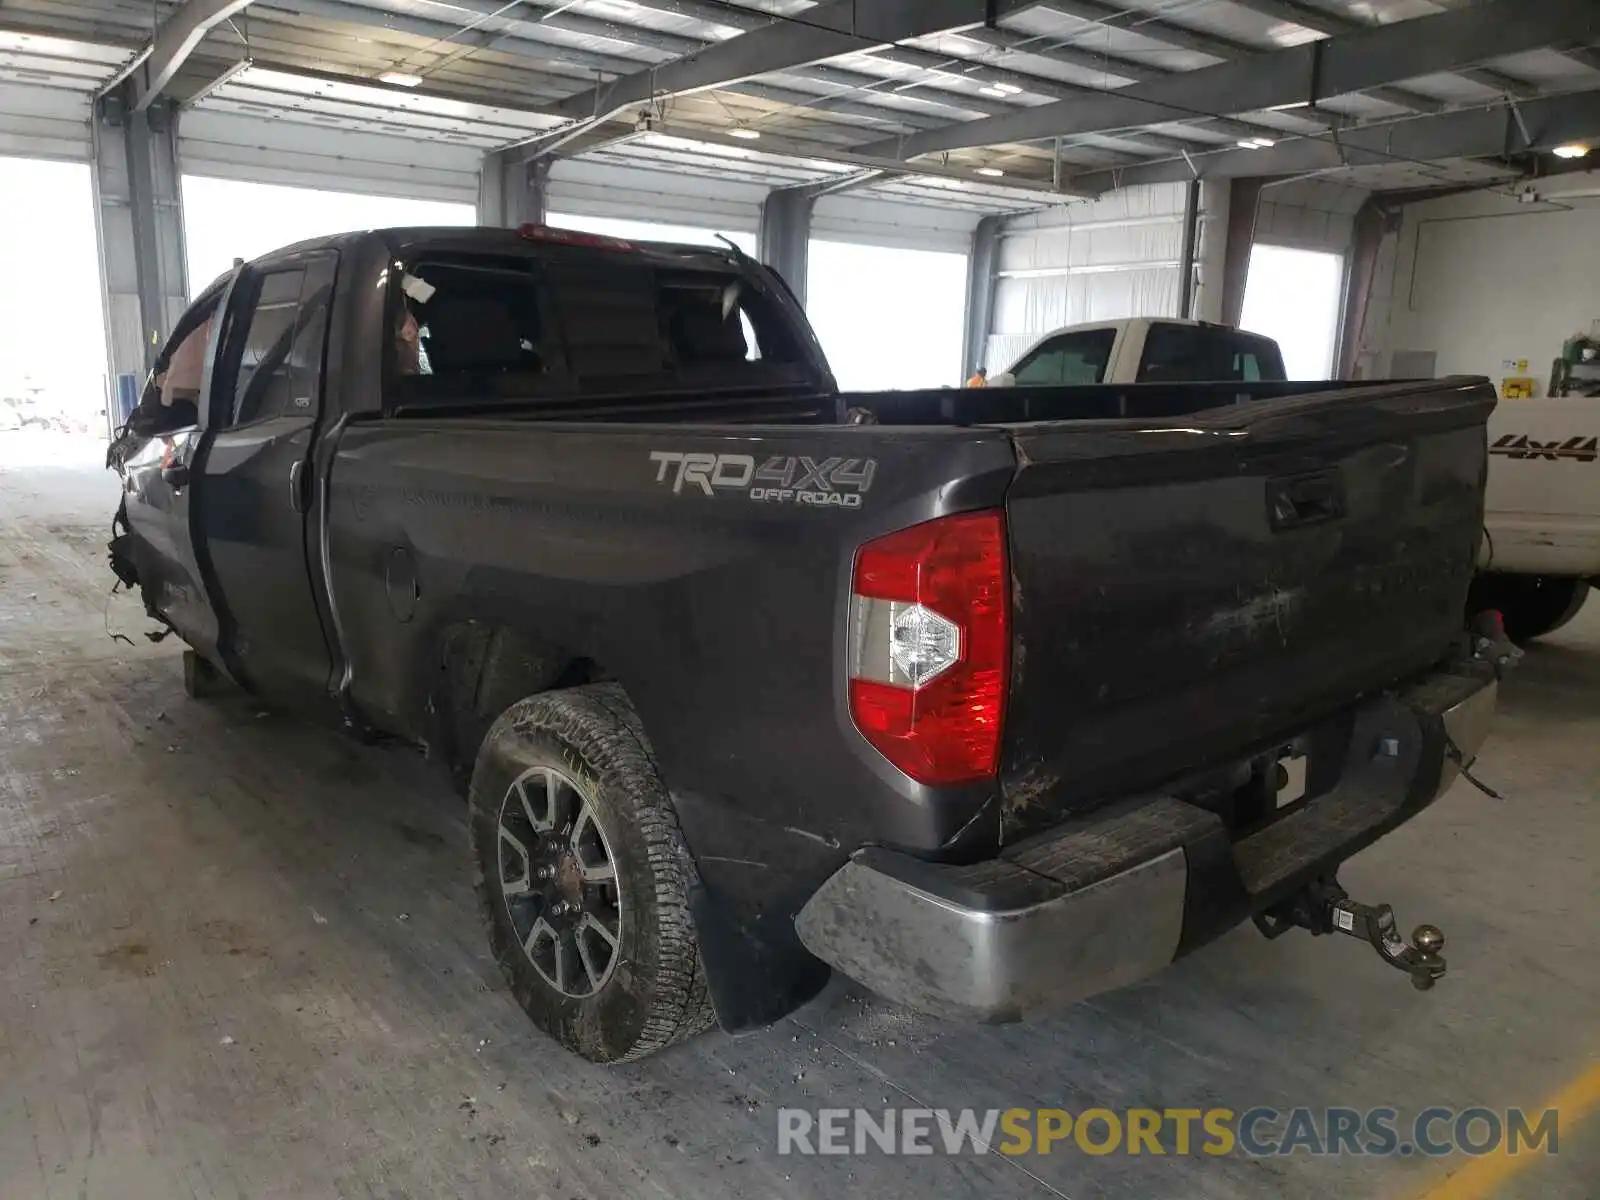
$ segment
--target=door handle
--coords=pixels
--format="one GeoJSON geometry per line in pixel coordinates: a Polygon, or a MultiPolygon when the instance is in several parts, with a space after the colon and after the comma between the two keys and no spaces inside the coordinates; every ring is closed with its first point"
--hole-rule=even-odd
{"type": "Polygon", "coordinates": [[[297,460],[291,465],[289,478],[290,498],[292,511],[303,515],[307,510],[305,491],[302,485],[302,480],[304,460],[297,460]]]}
{"type": "Polygon", "coordinates": [[[1275,532],[1339,519],[1345,515],[1343,482],[1336,470],[1294,477],[1268,480],[1267,493],[1270,524],[1275,532]]]}

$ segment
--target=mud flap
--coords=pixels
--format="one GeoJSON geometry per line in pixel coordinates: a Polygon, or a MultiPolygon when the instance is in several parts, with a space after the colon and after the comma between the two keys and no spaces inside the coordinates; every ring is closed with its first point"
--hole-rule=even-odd
{"type": "Polygon", "coordinates": [[[808,953],[796,940],[782,941],[757,935],[739,926],[734,906],[720,901],[700,882],[691,889],[690,908],[695,924],[710,997],[720,1028],[734,1035],[767,1027],[817,996],[832,974],[829,967],[808,953]]]}

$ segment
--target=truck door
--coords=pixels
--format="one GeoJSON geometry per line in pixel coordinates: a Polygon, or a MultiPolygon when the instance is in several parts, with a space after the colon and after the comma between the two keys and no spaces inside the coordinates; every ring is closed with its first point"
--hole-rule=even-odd
{"type": "Polygon", "coordinates": [[[206,403],[222,342],[233,279],[219,289],[208,289],[183,316],[156,361],[139,408],[120,442],[126,442],[125,457],[119,457],[126,519],[134,544],[132,554],[147,602],[185,641],[209,659],[218,657],[219,621],[191,524],[191,486],[203,455],[208,414],[206,403]]]}
{"type": "Polygon", "coordinates": [[[308,556],[316,544],[307,523],[311,488],[311,448],[319,416],[324,355],[337,256],[330,251],[250,268],[238,283],[229,321],[230,331],[219,363],[196,507],[197,537],[220,594],[223,657],[248,687],[270,701],[299,708],[327,700],[331,658],[315,596],[308,556]]]}

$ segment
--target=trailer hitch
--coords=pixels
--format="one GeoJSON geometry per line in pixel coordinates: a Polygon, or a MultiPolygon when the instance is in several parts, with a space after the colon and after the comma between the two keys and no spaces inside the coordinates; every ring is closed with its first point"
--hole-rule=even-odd
{"type": "Polygon", "coordinates": [[[1253,918],[1259,930],[1271,940],[1292,928],[1305,928],[1315,936],[1337,932],[1367,941],[1387,964],[1408,974],[1415,989],[1428,991],[1446,972],[1446,963],[1440,952],[1445,940],[1441,929],[1428,923],[1416,926],[1409,945],[1399,933],[1393,910],[1387,903],[1373,906],[1353,901],[1335,879],[1327,878],[1312,881],[1290,897],[1253,918]]]}

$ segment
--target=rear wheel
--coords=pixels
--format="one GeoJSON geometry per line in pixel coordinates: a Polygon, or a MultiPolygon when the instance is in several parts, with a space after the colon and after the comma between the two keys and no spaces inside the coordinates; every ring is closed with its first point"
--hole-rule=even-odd
{"type": "Polygon", "coordinates": [[[470,789],[470,820],[480,905],[493,950],[517,1000],[535,1023],[570,1050],[596,1063],[638,1059],[706,1029],[713,1021],[687,901],[691,866],[666,789],[658,776],[638,719],[617,684],[597,684],[533,697],[515,704],[494,723],[477,758],[470,789]]]}
{"type": "Polygon", "coordinates": [[[1587,598],[1591,586],[1588,580],[1569,577],[1486,573],[1476,577],[1469,593],[1469,618],[1487,610],[1497,610],[1501,613],[1506,634],[1512,641],[1520,644],[1552,632],[1566,624],[1578,614],[1587,598]]]}

